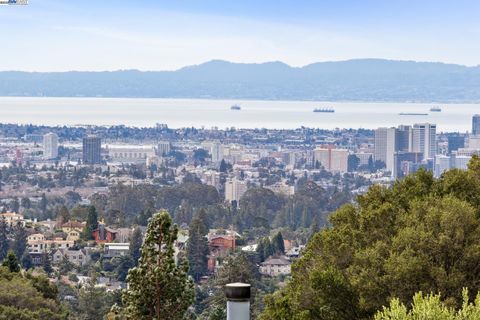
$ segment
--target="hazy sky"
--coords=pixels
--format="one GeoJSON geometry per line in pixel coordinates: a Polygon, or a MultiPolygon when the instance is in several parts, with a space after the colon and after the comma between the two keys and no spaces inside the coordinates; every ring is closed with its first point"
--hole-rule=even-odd
{"type": "Polygon", "coordinates": [[[115,70],[119,69],[170,70],[215,59],[243,62],[283,61],[295,67],[319,61],[359,58],[381,58],[426,61],[436,61],[469,65],[480,65],[480,0],[236,0],[155,0],[133,1],[111,0],[30,0],[29,6],[0,6],[0,70],[56,71],[73,70],[115,70]]]}

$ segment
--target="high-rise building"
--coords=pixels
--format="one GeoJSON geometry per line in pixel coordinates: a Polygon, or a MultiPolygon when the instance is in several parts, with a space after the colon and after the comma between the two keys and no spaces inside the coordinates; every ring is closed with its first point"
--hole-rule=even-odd
{"type": "Polygon", "coordinates": [[[247,190],[247,183],[244,181],[238,180],[235,178],[231,179],[230,179],[225,182],[225,200],[229,202],[235,201],[239,202],[240,199],[247,190]]]}
{"type": "Polygon", "coordinates": [[[384,163],[387,170],[392,172],[394,168],[394,156],[396,149],[396,144],[397,140],[396,135],[397,129],[392,127],[393,128],[379,128],[375,130],[375,161],[380,161],[384,163]]]}
{"type": "Polygon", "coordinates": [[[454,151],[456,151],[461,148],[464,148],[465,146],[465,136],[461,135],[449,135],[448,138],[448,153],[450,154],[454,151]]]}
{"type": "Polygon", "coordinates": [[[93,135],[82,138],[83,139],[83,163],[86,164],[100,164],[102,159],[101,158],[101,138],[93,135]]]}
{"type": "Polygon", "coordinates": [[[480,114],[477,114],[472,117],[472,135],[480,135],[480,114]]]}
{"type": "Polygon", "coordinates": [[[423,159],[433,159],[435,156],[437,151],[436,132],[436,124],[422,123],[424,124],[415,124],[412,129],[412,146],[411,151],[415,152],[419,152],[423,154],[423,159]]]}
{"type": "Polygon", "coordinates": [[[160,141],[158,144],[157,150],[157,154],[160,156],[163,156],[169,154],[171,150],[171,143],[168,141],[160,141]]]}
{"type": "Polygon", "coordinates": [[[48,133],[43,136],[43,158],[47,160],[54,159],[58,157],[58,136],[54,133],[48,133]]]}
{"type": "Polygon", "coordinates": [[[323,168],[328,171],[339,172],[348,172],[348,161],[349,151],[345,149],[337,149],[333,146],[325,146],[320,148],[315,149],[314,152],[315,163],[318,161],[323,168]]]}
{"type": "Polygon", "coordinates": [[[395,140],[396,145],[395,147],[395,151],[407,152],[411,150],[412,138],[412,127],[407,125],[400,125],[396,130],[396,136],[395,140]]]}
{"type": "Polygon", "coordinates": [[[217,163],[224,159],[224,155],[222,143],[214,141],[216,142],[212,142],[210,149],[211,156],[212,162],[217,163]]]}

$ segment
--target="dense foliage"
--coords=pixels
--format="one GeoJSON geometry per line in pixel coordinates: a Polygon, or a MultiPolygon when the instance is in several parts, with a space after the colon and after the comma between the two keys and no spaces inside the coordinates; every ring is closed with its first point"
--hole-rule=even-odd
{"type": "Polygon", "coordinates": [[[48,279],[40,276],[36,277],[28,274],[24,275],[18,272],[11,272],[8,267],[0,267],[0,319],[37,320],[49,319],[54,320],[58,320],[67,319],[67,313],[59,303],[56,297],[56,287],[50,285],[48,279]]]}
{"type": "Polygon", "coordinates": [[[286,288],[268,299],[263,319],[358,319],[369,318],[395,298],[407,306],[417,291],[440,293],[447,307],[458,308],[462,302],[462,288],[467,286],[474,292],[480,292],[480,196],[480,159],[474,156],[467,171],[452,170],[445,173],[438,179],[434,179],[431,173],[422,170],[394,184],[392,188],[377,186],[371,187],[368,193],[358,198],[358,203],[345,205],[331,216],[330,221],[332,226],[317,233],[310,241],[302,257],[293,267],[293,278],[286,288]]]}

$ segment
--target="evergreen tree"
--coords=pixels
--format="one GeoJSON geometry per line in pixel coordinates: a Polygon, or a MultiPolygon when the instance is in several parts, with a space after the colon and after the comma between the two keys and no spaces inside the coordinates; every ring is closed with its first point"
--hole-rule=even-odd
{"type": "Polygon", "coordinates": [[[13,251],[9,251],[7,255],[7,258],[3,261],[2,266],[7,267],[8,267],[9,271],[18,273],[21,269],[16,256],[15,255],[13,251]]]}
{"type": "Polygon", "coordinates": [[[275,254],[281,255],[285,254],[285,249],[283,237],[280,231],[279,233],[275,234],[271,241],[274,251],[275,254]]]}
{"type": "Polygon", "coordinates": [[[265,252],[265,244],[264,239],[260,239],[260,240],[257,247],[256,251],[258,256],[259,262],[261,262],[265,261],[265,257],[266,258],[264,254],[265,252]]]}
{"type": "Polygon", "coordinates": [[[48,276],[50,276],[53,272],[54,271],[51,264],[51,258],[49,254],[45,254],[45,255],[43,263],[43,269],[48,276]]]}
{"type": "Polygon", "coordinates": [[[153,216],[148,225],[146,237],[142,247],[141,256],[138,266],[129,271],[127,279],[129,290],[124,292],[123,299],[126,316],[135,319],[163,319],[167,317],[172,320],[183,319],[187,310],[194,300],[194,289],[193,284],[188,278],[188,265],[185,261],[179,266],[175,263],[174,252],[174,243],[177,238],[178,228],[173,224],[170,216],[167,211],[163,211],[153,216]]]}
{"type": "Polygon", "coordinates": [[[0,218],[0,261],[1,261],[7,257],[8,249],[9,249],[8,230],[8,226],[4,218],[0,218]]]}
{"type": "Polygon", "coordinates": [[[21,258],[21,263],[22,267],[26,270],[30,270],[28,269],[32,268],[33,264],[30,254],[29,255],[28,250],[25,250],[25,251],[21,258]]]}
{"type": "Polygon", "coordinates": [[[208,241],[206,237],[208,230],[202,217],[206,215],[204,210],[202,209],[198,215],[193,219],[189,227],[189,238],[187,246],[187,254],[188,260],[190,264],[189,274],[197,281],[204,275],[208,272],[208,253],[209,255],[208,241]]]}
{"type": "Polygon", "coordinates": [[[45,193],[42,193],[41,198],[39,205],[39,207],[43,215],[47,214],[46,213],[48,201],[47,200],[45,193]]]}
{"type": "Polygon", "coordinates": [[[12,212],[18,213],[20,208],[20,205],[18,197],[14,197],[10,204],[9,205],[12,212]]]}
{"type": "Polygon", "coordinates": [[[271,242],[269,238],[267,237],[265,238],[264,239],[264,249],[263,254],[265,259],[267,259],[275,253],[274,251],[274,247],[273,247],[271,242]]]}
{"type": "Polygon", "coordinates": [[[14,254],[18,257],[22,257],[27,247],[27,232],[26,230],[21,223],[19,223],[14,227],[13,232],[13,239],[12,248],[14,252],[14,254]]]}
{"type": "Polygon", "coordinates": [[[98,218],[96,210],[94,206],[90,206],[88,212],[87,219],[84,231],[84,239],[87,240],[92,240],[93,238],[93,234],[92,236],[93,231],[97,229],[98,227],[98,218]]]}
{"type": "Polygon", "coordinates": [[[131,241],[130,239],[129,253],[131,257],[135,264],[136,266],[138,263],[138,261],[141,255],[141,247],[143,242],[143,238],[141,230],[138,226],[133,230],[131,241]]]}

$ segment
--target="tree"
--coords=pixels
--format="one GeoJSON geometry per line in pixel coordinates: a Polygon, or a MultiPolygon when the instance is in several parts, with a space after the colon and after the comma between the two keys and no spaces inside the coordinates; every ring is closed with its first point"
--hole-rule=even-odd
{"type": "Polygon", "coordinates": [[[22,257],[26,250],[27,246],[27,238],[28,234],[24,226],[20,223],[18,223],[13,229],[13,237],[12,248],[14,252],[14,254],[18,257],[22,257]]]}
{"type": "Polygon", "coordinates": [[[54,271],[52,266],[51,263],[51,258],[49,254],[45,254],[43,262],[43,269],[48,276],[50,276],[53,272],[54,271]]]}
{"type": "Polygon", "coordinates": [[[125,291],[123,297],[126,316],[137,319],[163,319],[168,315],[168,319],[183,319],[187,310],[194,300],[194,290],[193,283],[188,278],[188,265],[185,261],[179,265],[175,264],[174,251],[174,243],[177,238],[178,228],[173,224],[170,216],[167,211],[163,211],[153,216],[149,223],[138,266],[129,271],[127,279],[129,290],[125,291]]]}
{"type": "Polygon", "coordinates": [[[79,318],[83,320],[90,320],[103,319],[104,317],[109,311],[113,303],[104,288],[95,287],[96,279],[93,277],[79,293],[78,304],[78,310],[79,318]]]}
{"type": "Polygon", "coordinates": [[[20,208],[20,204],[18,198],[19,197],[14,197],[10,204],[9,205],[12,212],[18,213],[20,208]]]}
{"type": "Polygon", "coordinates": [[[40,202],[39,203],[39,208],[43,214],[44,216],[46,213],[48,203],[48,201],[46,197],[45,193],[42,193],[40,202]]]}
{"type": "Polygon", "coordinates": [[[412,300],[413,300],[412,306],[408,308],[397,299],[392,299],[388,307],[385,307],[375,315],[375,320],[414,320],[418,319],[433,320],[441,319],[446,320],[480,319],[480,292],[473,303],[471,303],[468,295],[468,291],[465,287],[462,294],[463,298],[463,302],[461,308],[457,311],[451,308],[442,301],[440,294],[436,295],[432,294],[424,295],[420,292],[416,293],[412,300]]]}
{"type": "Polygon", "coordinates": [[[28,197],[24,197],[23,199],[22,197],[20,204],[21,202],[21,207],[23,207],[25,209],[30,209],[31,207],[31,202],[29,198],[28,197]]]}
{"type": "Polygon", "coordinates": [[[9,248],[8,230],[8,226],[4,218],[0,218],[0,261],[6,258],[9,248]]]}
{"type": "Polygon", "coordinates": [[[43,277],[36,277],[29,274],[22,275],[21,273],[11,272],[6,267],[0,267],[0,319],[31,320],[42,320],[46,319],[53,320],[63,320],[67,319],[67,313],[57,299],[56,293],[52,296],[46,292],[54,287],[43,277]],[[38,286],[41,282],[42,286],[38,286]]]}
{"type": "Polygon", "coordinates": [[[89,240],[93,239],[93,231],[97,229],[98,229],[98,218],[96,210],[94,206],[90,206],[88,212],[86,223],[84,230],[84,238],[85,240],[89,240]]]}
{"type": "Polygon", "coordinates": [[[480,198],[480,167],[473,158],[469,171],[452,170],[445,173],[438,179],[424,169],[396,182],[391,189],[373,185],[366,194],[359,196],[356,204],[347,204],[330,216],[331,227],[322,229],[311,238],[301,258],[296,261],[292,270],[292,279],[282,291],[268,300],[267,309],[281,313],[303,315],[303,319],[339,319],[370,318],[393,298],[397,298],[402,304],[410,305],[415,292],[441,292],[444,300],[452,307],[460,308],[462,297],[462,288],[468,285],[475,292],[480,291],[480,270],[473,267],[480,264],[480,236],[480,198]],[[349,314],[336,307],[340,305],[348,306],[349,314]],[[319,316],[325,308],[335,312],[319,316]],[[324,294],[333,288],[337,288],[329,294],[324,294]]]}
{"type": "Polygon", "coordinates": [[[208,243],[206,236],[208,231],[204,221],[206,218],[206,213],[204,209],[202,209],[197,216],[194,217],[189,227],[189,237],[187,245],[187,255],[190,265],[189,274],[197,281],[199,281],[201,277],[207,273],[208,269],[208,256],[209,252],[208,243]]]}
{"type": "Polygon", "coordinates": [[[20,272],[21,269],[16,256],[15,255],[13,251],[9,251],[6,259],[3,261],[2,266],[6,267],[8,268],[10,272],[16,272],[16,273],[20,272]]]}
{"type": "Polygon", "coordinates": [[[61,205],[56,207],[56,222],[57,228],[61,228],[63,224],[64,224],[69,221],[70,217],[70,215],[67,207],[63,205],[61,205]]]}
{"type": "Polygon", "coordinates": [[[129,253],[136,266],[141,255],[141,249],[143,241],[143,236],[140,228],[136,227],[133,231],[131,241],[130,239],[129,253]]]}
{"type": "Polygon", "coordinates": [[[283,237],[281,232],[279,232],[275,234],[271,242],[273,247],[274,253],[278,255],[281,255],[285,254],[285,249],[283,237]]]}

